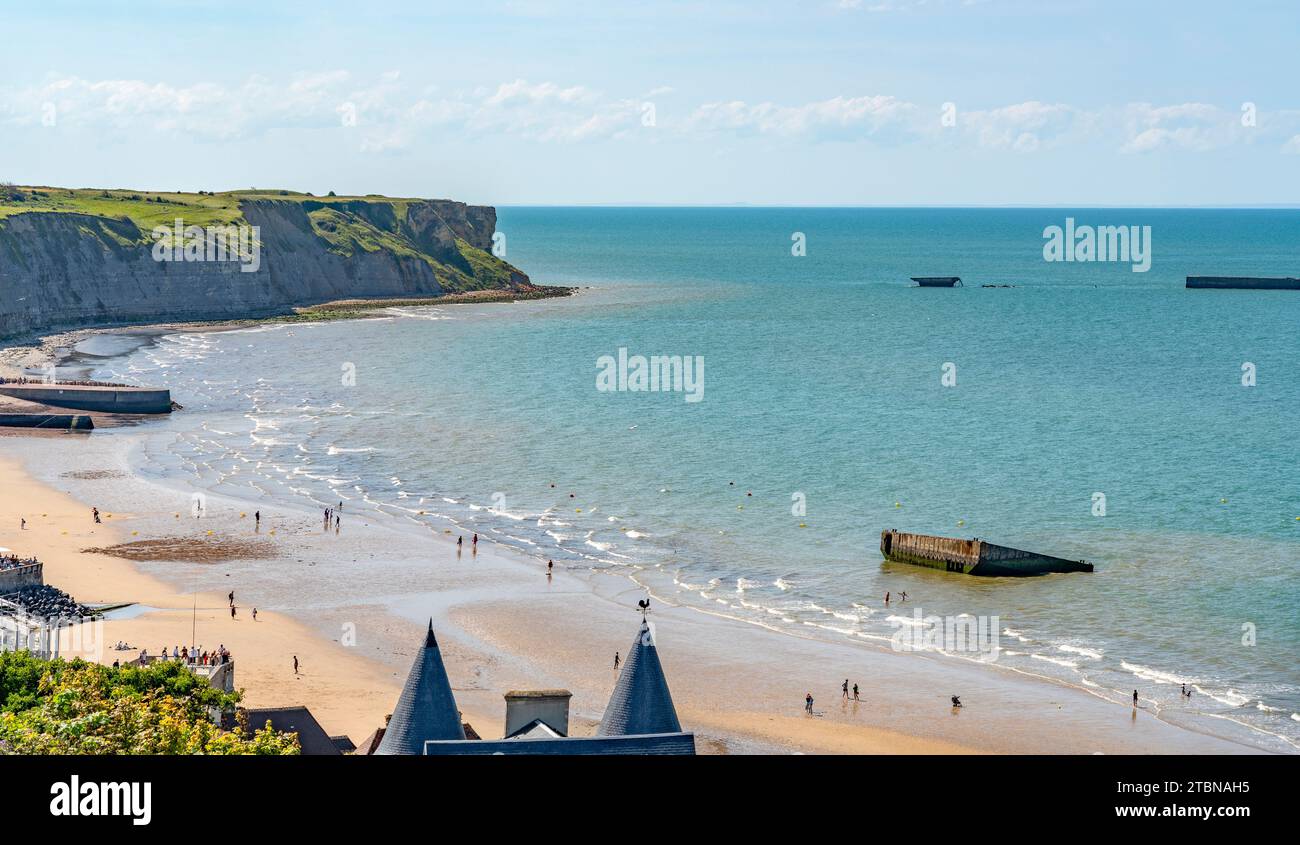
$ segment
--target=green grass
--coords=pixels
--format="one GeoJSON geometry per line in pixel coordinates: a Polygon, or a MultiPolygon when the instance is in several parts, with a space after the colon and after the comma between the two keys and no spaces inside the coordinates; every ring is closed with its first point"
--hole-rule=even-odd
{"type": "Polygon", "coordinates": [[[201,195],[194,193],[148,192],[122,190],[76,189],[41,187],[0,187],[0,220],[18,214],[34,212],[77,213],[114,219],[129,219],[145,234],[158,225],[171,225],[177,217],[185,219],[187,225],[205,226],[238,223],[243,220],[236,194],[201,195]]]}
{"type": "Polygon", "coordinates": [[[210,226],[244,222],[239,202],[246,200],[313,201],[330,205],[359,201],[391,204],[399,220],[404,220],[408,203],[421,201],[415,198],[390,198],[377,195],[363,196],[333,196],[315,197],[309,194],[277,189],[252,189],[206,193],[87,188],[75,189],[42,186],[0,186],[0,219],[28,212],[64,212],[131,220],[145,233],[158,225],[170,225],[178,217],[184,218],[186,225],[210,226]]]}

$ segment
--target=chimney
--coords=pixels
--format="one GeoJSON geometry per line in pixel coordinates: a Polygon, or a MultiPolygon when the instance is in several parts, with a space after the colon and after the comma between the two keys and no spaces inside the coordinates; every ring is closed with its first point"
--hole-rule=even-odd
{"type": "Polygon", "coordinates": [[[509,737],[535,720],[540,720],[561,736],[568,736],[568,727],[569,705],[572,693],[567,690],[552,689],[550,690],[513,690],[505,693],[506,707],[506,720],[504,736],[509,737]]]}

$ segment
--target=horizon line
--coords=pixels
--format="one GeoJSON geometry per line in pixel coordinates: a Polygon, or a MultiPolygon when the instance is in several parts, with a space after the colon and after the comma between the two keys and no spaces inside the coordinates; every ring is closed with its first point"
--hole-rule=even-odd
{"type": "Polygon", "coordinates": [[[1147,204],[1105,204],[1093,203],[1077,204],[1059,203],[955,204],[935,204],[913,203],[891,204],[753,203],[742,202],[722,203],[668,203],[634,202],[553,203],[521,202],[517,203],[494,203],[495,208],[611,208],[780,209],[796,208],[811,209],[1051,209],[1143,209],[1166,210],[1300,210],[1300,203],[1185,204],[1173,205],[1147,204]]]}

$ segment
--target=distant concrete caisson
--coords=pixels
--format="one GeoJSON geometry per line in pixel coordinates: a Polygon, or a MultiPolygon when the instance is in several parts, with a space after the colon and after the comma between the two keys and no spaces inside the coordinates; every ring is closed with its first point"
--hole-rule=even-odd
{"type": "Polygon", "coordinates": [[[887,560],[970,575],[1018,577],[1071,572],[1093,572],[1093,564],[1080,560],[1071,560],[998,545],[977,538],[968,540],[902,532],[891,530],[882,531],[880,547],[881,553],[887,560]]]}
{"type": "Polygon", "coordinates": [[[1274,277],[1186,276],[1186,289],[1235,289],[1258,290],[1300,290],[1300,278],[1274,277]]]}

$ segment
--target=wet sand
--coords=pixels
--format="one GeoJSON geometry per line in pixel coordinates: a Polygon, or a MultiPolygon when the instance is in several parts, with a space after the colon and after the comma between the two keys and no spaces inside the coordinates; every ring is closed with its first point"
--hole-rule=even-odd
{"type": "MultiPolygon", "coordinates": [[[[190,642],[192,625],[203,649],[223,644],[235,654],[236,680],[250,706],[306,704],[330,734],[345,733],[358,743],[390,713],[427,621],[432,616],[463,717],[486,739],[502,735],[505,690],[561,687],[573,690],[571,733],[592,731],[614,685],[613,655],[631,644],[641,618],[634,605],[646,593],[626,577],[557,569],[549,580],[542,563],[484,544],[477,555],[456,552],[452,535],[399,529],[386,520],[344,510],[341,531],[323,531],[320,516],[305,508],[208,496],[204,519],[190,517],[186,485],[164,486],[133,476],[125,456],[131,432],[117,432],[112,438],[0,439],[0,544],[44,560],[47,580],[85,603],[139,603],[141,612],[105,623],[103,662],[136,655],[110,648],[120,638],[151,650],[190,642]],[[149,553],[135,561],[82,550],[120,545],[176,547],[178,560],[149,553]],[[194,553],[221,542],[256,543],[257,556],[231,560],[194,553]],[[111,516],[96,526],[89,515],[92,503],[111,516]],[[239,615],[232,621],[225,595],[234,588],[239,615]],[[261,532],[254,531],[252,511],[263,511],[261,532]],[[301,660],[303,675],[292,674],[294,654],[301,660]]],[[[1252,748],[1164,723],[1146,706],[1136,711],[1079,689],[942,656],[897,653],[870,645],[797,637],[653,599],[651,617],[683,728],[695,731],[700,753],[1250,753],[1252,748]],[[861,686],[861,702],[843,702],[839,685],[845,677],[861,686]],[[804,693],[815,696],[814,715],[803,713],[804,693]],[[956,711],[948,703],[958,693],[966,706],[956,711]]]]}

